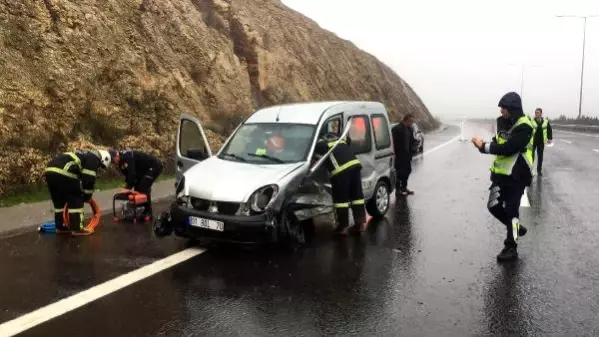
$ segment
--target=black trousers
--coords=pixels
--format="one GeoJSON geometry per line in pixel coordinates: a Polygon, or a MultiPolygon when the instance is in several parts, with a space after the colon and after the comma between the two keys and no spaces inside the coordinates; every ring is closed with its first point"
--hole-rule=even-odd
{"type": "Polygon", "coordinates": [[[66,204],[68,208],[70,230],[82,230],[84,227],[84,198],[79,179],[70,178],[54,172],[46,172],[45,178],[50,194],[54,208],[56,230],[66,230],[62,213],[66,204]]]}
{"type": "Polygon", "coordinates": [[[542,170],[543,158],[544,149],[544,145],[543,141],[538,143],[536,141],[533,145],[533,158],[536,158],[537,153],[538,154],[537,165],[537,171],[539,174],[542,170]]]}
{"type": "Polygon", "coordinates": [[[355,225],[360,225],[366,221],[366,212],[364,204],[364,197],[362,188],[361,167],[355,167],[347,170],[331,178],[332,192],[333,201],[340,229],[345,228],[349,226],[349,208],[351,207],[355,225]]]}
{"type": "Polygon", "coordinates": [[[396,160],[395,165],[396,173],[397,177],[396,184],[396,191],[403,191],[407,190],[408,183],[408,179],[412,171],[411,160],[396,160]]]}
{"type": "Polygon", "coordinates": [[[519,211],[521,199],[525,191],[526,185],[515,182],[510,183],[506,182],[493,182],[489,189],[490,193],[487,207],[492,215],[499,220],[502,224],[506,226],[506,230],[507,234],[504,243],[505,247],[512,247],[516,248],[517,244],[513,238],[513,234],[512,219],[517,218],[519,222],[519,211]]]}
{"type": "Polygon", "coordinates": [[[135,191],[146,194],[148,199],[148,203],[145,212],[146,215],[152,215],[152,209],[151,190],[152,186],[156,180],[162,172],[162,166],[151,167],[135,184],[134,187],[135,191]]]}

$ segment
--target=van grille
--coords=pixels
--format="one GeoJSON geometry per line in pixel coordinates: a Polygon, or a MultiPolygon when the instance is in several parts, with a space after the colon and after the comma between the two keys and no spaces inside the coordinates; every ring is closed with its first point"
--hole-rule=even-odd
{"type": "MultiPolygon", "coordinates": [[[[224,202],[215,202],[218,210],[218,214],[229,215],[235,215],[240,207],[240,203],[224,202]]],[[[212,201],[204,199],[196,198],[191,197],[191,203],[193,208],[199,211],[208,211],[212,201]]]]}

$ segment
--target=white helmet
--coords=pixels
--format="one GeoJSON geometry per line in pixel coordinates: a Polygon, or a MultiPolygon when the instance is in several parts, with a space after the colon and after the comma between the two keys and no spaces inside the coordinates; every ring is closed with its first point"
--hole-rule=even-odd
{"type": "Polygon", "coordinates": [[[111,161],[111,156],[109,152],[104,150],[99,150],[98,152],[100,156],[101,164],[103,168],[107,169],[110,167],[111,161]]]}

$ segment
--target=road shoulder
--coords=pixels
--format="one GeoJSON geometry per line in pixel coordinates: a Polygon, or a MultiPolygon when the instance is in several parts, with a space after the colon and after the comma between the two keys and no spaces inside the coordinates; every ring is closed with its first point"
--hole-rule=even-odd
{"type": "MultiPolygon", "coordinates": [[[[0,208],[0,217],[3,219],[0,222],[0,237],[14,236],[27,231],[33,230],[42,223],[53,220],[53,208],[50,200],[8,207],[4,208],[0,208]]],[[[174,179],[167,179],[154,184],[152,188],[152,197],[154,203],[171,197],[174,193],[174,179]]],[[[101,191],[94,193],[93,198],[99,204],[102,215],[112,211],[112,201],[113,195],[121,189],[111,189],[109,190],[101,191]]],[[[90,212],[89,206],[86,206],[86,212],[90,212]]]]}

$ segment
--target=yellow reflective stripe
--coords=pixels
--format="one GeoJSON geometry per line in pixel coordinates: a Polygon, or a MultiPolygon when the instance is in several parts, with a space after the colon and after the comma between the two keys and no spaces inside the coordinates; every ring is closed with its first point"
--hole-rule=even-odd
{"type": "Polygon", "coordinates": [[[266,155],[267,153],[266,149],[262,148],[257,148],[255,154],[258,155],[266,155]]]}
{"type": "Polygon", "coordinates": [[[69,207],[68,212],[69,213],[84,213],[84,209],[83,208],[71,209],[69,207]]]}
{"type": "Polygon", "coordinates": [[[56,213],[62,213],[63,211],[63,209],[59,209],[57,208],[53,211],[56,213]]]}
{"type": "Polygon", "coordinates": [[[333,204],[334,208],[349,208],[350,204],[351,203],[335,203],[333,204]]]}
{"type": "Polygon", "coordinates": [[[332,176],[337,174],[349,168],[360,164],[360,162],[358,159],[354,159],[338,167],[334,170],[333,170],[331,174],[332,176]]]}
{"type": "Polygon", "coordinates": [[[96,177],[96,172],[91,170],[85,169],[83,169],[82,172],[82,174],[86,174],[87,175],[96,177]]]}
{"type": "Polygon", "coordinates": [[[364,199],[358,199],[360,200],[355,200],[350,203],[353,205],[361,205],[365,204],[365,203],[364,199]]]}
{"type": "Polygon", "coordinates": [[[78,179],[78,177],[76,174],[69,172],[66,171],[62,169],[53,167],[46,168],[45,172],[53,172],[69,177],[69,178],[78,179]]]}
{"type": "MultiPolygon", "coordinates": [[[[331,148],[338,142],[335,141],[333,142],[331,142],[327,143],[328,147],[331,148]]],[[[346,144],[347,143],[343,140],[342,140],[338,143],[342,144],[346,144]]]]}
{"type": "Polygon", "coordinates": [[[84,189],[83,192],[87,194],[91,194],[95,191],[92,189],[84,189]]]}

